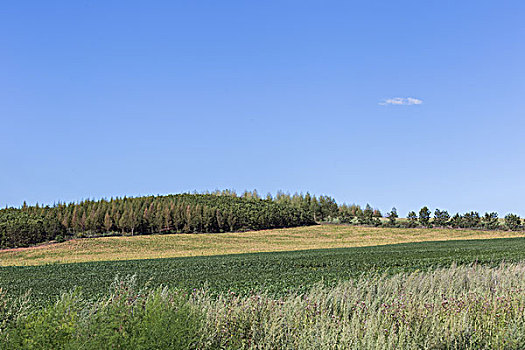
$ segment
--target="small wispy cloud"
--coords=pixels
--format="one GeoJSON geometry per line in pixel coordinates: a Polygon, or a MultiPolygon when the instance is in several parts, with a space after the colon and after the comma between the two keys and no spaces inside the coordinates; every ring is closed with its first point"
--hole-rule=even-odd
{"type": "Polygon", "coordinates": [[[418,105],[423,103],[423,101],[419,99],[411,97],[396,97],[392,98],[386,99],[380,102],[379,105],[418,105]]]}

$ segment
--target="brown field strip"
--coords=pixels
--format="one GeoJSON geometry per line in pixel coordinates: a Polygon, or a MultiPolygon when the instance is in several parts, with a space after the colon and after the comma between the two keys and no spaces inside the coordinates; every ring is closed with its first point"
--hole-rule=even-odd
{"type": "Polygon", "coordinates": [[[36,247],[0,250],[0,266],[25,265],[38,265],[54,263],[68,263],[96,261],[142,259],[176,257],[201,256],[228,254],[334,248],[368,246],[401,243],[444,240],[485,239],[525,236],[525,232],[434,229],[410,229],[365,227],[338,225],[320,225],[316,226],[219,234],[181,234],[107,237],[76,239],[62,243],[41,245],[36,247]]]}

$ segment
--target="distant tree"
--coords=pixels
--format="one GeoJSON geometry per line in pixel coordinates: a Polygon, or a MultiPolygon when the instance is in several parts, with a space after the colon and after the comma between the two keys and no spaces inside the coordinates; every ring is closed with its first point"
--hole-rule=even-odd
{"type": "Polygon", "coordinates": [[[207,207],[203,207],[203,231],[206,232],[213,232],[213,230],[215,215],[214,211],[207,207]]]}
{"type": "Polygon", "coordinates": [[[481,224],[484,229],[492,230],[499,229],[498,214],[495,212],[488,213],[487,211],[481,219],[481,224]]]}
{"type": "Polygon", "coordinates": [[[79,214],[80,206],[75,206],[72,213],[71,223],[71,227],[74,232],[81,232],[82,230],[81,220],[80,217],[81,217],[79,214]]]}
{"type": "Polygon", "coordinates": [[[342,223],[352,223],[352,222],[354,218],[354,212],[352,211],[352,207],[349,206],[345,204],[342,204],[339,208],[339,217],[342,223]]]}
{"type": "Polygon", "coordinates": [[[365,224],[365,220],[366,222],[362,208],[358,206],[355,210],[355,215],[357,219],[357,223],[361,225],[361,224],[365,224]]]}
{"type": "Polygon", "coordinates": [[[315,222],[319,222],[322,218],[322,214],[320,208],[319,202],[316,197],[317,196],[313,196],[311,200],[310,207],[310,211],[315,222]]]}
{"type": "Polygon", "coordinates": [[[122,231],[131,233],[133,236],[138,223],[137,216],[130,204],[124,211],[119,221],[119,225],[122,231]]]}
{"type": "Polygon", "coordinates": [[[376,218],[382,218],[383,215],[382,214],[380,210],[378,209],[374,209],[373,212],[373,217],[376,218]]]}
{"type": "Polygon", "coordinates": [[[454,228],[458,228],[462,227],[463,218],[462,217],[459,213],[456,213],[450,220],[449,222],[452,227],[454,228]]]}
{"type": "Polygon", "coordinates": [[[245,190],[241,196],[241,198],[258,199],[260,199],[260,197],[256,189],[252,190],[254,191],[249,191],[245,190]]]}
{"type": "Polygon", "coordinates": [[[372,224],[373,222],[373,208],[368,204],[366,204],[366,206],[363,212],[364,219],[366,224],[372,224]]]}
{"type": "Polygon", "coordinates": [[[106,232],[110,232],[113,226],[113,221],[109,213],[110,212],[106,212],[105,217],[104,215],[104,220],[103,225],[106,232]]]}
{"type": "Polygon", "coordinates": [[[87,216],[85,211],[84,210],[80,219],[80,232],[82,232],[86,231],[87,223],[87,216]]]}
{"type": "Polygon", "coordinates": [[[419,221],[422,226],[426,227],[430,227],[430,221],[431,211],[427,208],[429,207],[424,206],[424,207],[420,209],[419,214],[419,221]]]}
{"type": "Polygon", "coordinates": [[[434,213],[434,217],[433,222],[434,225],[440,227],[444,227],[447,225],[450,218],[450,217],[449,213],[445,210],[441,211],[443,210],[436,209],[434,213]]]}
{"type": "Polygon", "coordinates": [[[387,217],[391,226],[394,226],[398,217],[397,209],[394,206],[391,211],[387,214],[387,217]]]}
{"type": "Polygon", "coordinates": [[[521,219],[518,215],[512,214],[507,214],[504,219],[505,220],[505,224],[509,229],[514,231],[519,230],[519,229],[521,225],[521,219]]]}
{"type": "Polygon", "coordinates": [[[224,232],[227,228],[225,215],[218,209],[216,211],[216,218],[218,230],[218,232],[224,232]]]}
{"type": "Polygon", "coordinates": [[[321,220],[323,220],[337,217],[338,211],[338,206],[335,200],[335,199],[332,198],[328,196],[320,196],[319,199],[319,203],[321,215],[321,220]]]}
{"type": "Polygon", "coordinates": [[[230,211],[227,215],[226,219],[229,227],[229,231],[233,232],[234,231],[236,230],[237,218],[234,214],[233,211],[230,211]]]}
{"type": "Polygon", "coordinates": [[[43,225],[43,230],[48,237],[51,238],[65,235],[66,233],[65,227],[64,227],[59,219],[56,211],[48,211],[48,212],[44,220],[42,221],[43,225]]]}
{"type": "Polygon", "coordinates": [[[376,218],[372,215],[374,215],[374,211],[372,207],[368,204],[367,204],[364,210],[361,210],[358,206],[356,210],[356,211],[358,222],[358,223],[362,225],[373,225],[377,226],[381,224],[380,218],[376,218]]]}
{"type": "Polygon", "coordinates": [[[410,211],[407,216],[408,222],[408,227],[412,228],[417,227],[418,218],[416,213],[414,211],[410,211]]]}
{"type": "Polygon", "coordinates": [[[462,223],[461,227],[466,228],[479,228],[481,225],[481,220],[480,216],[478,212],[472,211],[473,212],[465,213],[462,217],[462,223]]]}

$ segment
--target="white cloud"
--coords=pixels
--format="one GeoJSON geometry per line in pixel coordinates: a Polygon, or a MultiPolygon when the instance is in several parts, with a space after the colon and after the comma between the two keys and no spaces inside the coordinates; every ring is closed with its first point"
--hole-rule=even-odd
{"type": "Polygon", "coordinates": [[[386,99],[379,103],[379,105],[418,105],[423,103],[423,101],[419,99],[411,97],[405,97],[407,98],[401,97],[394,97],[396,98],[392,98],[386,99]]]}

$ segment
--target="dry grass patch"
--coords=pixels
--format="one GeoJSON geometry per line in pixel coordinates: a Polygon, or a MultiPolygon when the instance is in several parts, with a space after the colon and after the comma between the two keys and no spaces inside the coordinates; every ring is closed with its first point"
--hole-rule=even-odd
{"type": "Polygon", "coordinates": [[[481,239],[516,237],[525,236],[525,232],[434,229],[409,229],[364,227],[340,225],[319,225],[315,226],[257,231],[215,234],[181,234],[92,238],[76,239],[57,244],[49,244],[31,248],[11,249],[0,251],[0,266],[23,265],[39,265],[53,263],[65,263],[95,261],[122,260],[231,254],[258,252],[288,251],[314,249],[355,247],[414,242],[446,240],[481,239]]]}

